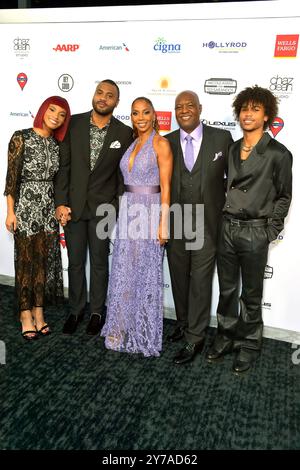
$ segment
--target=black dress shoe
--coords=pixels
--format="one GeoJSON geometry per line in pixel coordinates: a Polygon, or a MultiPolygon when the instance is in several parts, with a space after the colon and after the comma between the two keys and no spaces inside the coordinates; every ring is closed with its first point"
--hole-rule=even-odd
{"type": "Polygon", "coordinates": [[[201,352],[204,346],[204,340],[202,340],[202,341],[196,344],[188,343],[186,343],[185,347],[180,350],[179,352],[174,358],[173,362],[176,364],[183,364],[192,361],[196,355],[196,354],[201,352]]]}
{"type": "Polygon", "coordinates": [[[175,342],[183,338],[184,334],[184,330],[183,327],[177,327],[173,332],[173,333],[167,336],[167,341],[170,342],[175,342]]]}
{"type": "Polygon", "coordinates": [[[93,313],[90,318],[86,331],[87,334],[92,336],[97,334],[100,332],[101,324],[101,315],[97,313],[93,313]]]}
{"type": "Polygon", "coordinates": [[[239,375],[243,374],[249,370],[258,356],[258,351],[247,349],[241,349],[236,356],[235,360],[234,361],[232,370],[235,375],[239,375]]]}
{"type": "Polygon", "coordinates": [[[63,327],[63,334],[67,335],[71,335],[72,334],[76,331],[78,324],[82,321],[84,316],[84,312],[83,311],[77,316],[73,314],[69,315],[69,316],[63,327]]]}
{"type": "Polygon", "coordinates": [[[217,348],[215,341],[212,346],[211,345],[206,354],[206,360],[210,363],[218,362],[223,360],[224,356],[225,355],[233,351],[233,346],[231,342],[227,343],[224,344],[223,347],[217,348]]]}

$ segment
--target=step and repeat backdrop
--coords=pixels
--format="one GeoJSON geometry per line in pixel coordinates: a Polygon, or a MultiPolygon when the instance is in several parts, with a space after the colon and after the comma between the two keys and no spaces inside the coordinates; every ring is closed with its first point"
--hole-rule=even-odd
{"type": "MultiPolygon", "coordinates": [[[[126,7],[69,9],[44,9],[41,20],[36,10],[8,11],[0,13],[0,38],[1,70],[0,105],[1,127],[0,152],[0,183],[3,194],[7,165],[7,148],[9,140],[15,130],[31,127],[39,105],[48,96],[60,94],[69,101],[72,113],[90,111],[92,98],[97,82],[109,78],[117,82],[121,91],[120,102],[113,115],[130,126],[130,107],[134,98],[143,95],[151,99],[157,112],[162,136],[177,127],[174,111],[175,96],[186,88],[197,92],[203,107],[201,118],[204,123],[230,131],[235,140],[241,137],[241,131],[232,114],[232,102],[235,95],[247,86],[259,85],[272,91],[279,98],[279,112],[269,131],[272,136],[287,146],[293,154],[293,200],[284,232],[271,244],[268,262],[266,267],[263,306],[264,322],[268,326],[300,332],[300,319],[298,301],[300,254],[298,238],[300,197],[298,181],[300,177],[299,158],[299,135],[300,69],[298,44],[300,31],[299,9],[288,2],[269,1],[236,3],[126,7]]],[[[0,217],[0,275],[13,276],[13,238],[5,229],[6,199],[2,196],[0,217]]],[[[164,263],[164,299],[167,317],[175,317],[173,300],[166,257],[164,263]]],[[[63,232],[61,229],[61,249],[63,258],[65,287],[68,287],[67,274],[68,261],[63,232]]],[[[218,298],[218,282],[215,274],[213,288],[212,315],[215,315],[218,298]]]]}

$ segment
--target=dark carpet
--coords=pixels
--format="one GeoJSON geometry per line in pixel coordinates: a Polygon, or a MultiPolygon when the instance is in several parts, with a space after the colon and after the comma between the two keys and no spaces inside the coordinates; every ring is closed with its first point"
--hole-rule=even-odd
{"type": "MultiPolygon", "coordinates": [[[[227,356],[223,363],[212,365],[206,363],[203,353],[192,363],[182,366],[174,366],[171,362],[181,343],[169,345],[164,339],[163,352],[160,358],[147,358],[109,351],[104,348],[103,338],[88,337],[85,333],[87,317],[72,337],[63,336],[61,332],[66,315],[66,307],[48,308],[46,316],[53,330],[52,335],[30,343],[23,340],[13,309],[13,287],[0,286],[1,302],[0,325],[0,338],[6,345],[6,364],[0,365],[1,416],[0,421],[0,450],[33,450],[150,450],[255,449],[300,449],[300,365],[294,365],[292,361],[293,349],[289,343],[265,339],[262,354],[252,370],[241,377],[234,376],[231,371],[233,356],[227,356]]],[[[164,338],[174,326],[173,320],[164,320],[164,338]]],[[[209,329],[207,343],[211,341],[215,329],[209,329]]]]}

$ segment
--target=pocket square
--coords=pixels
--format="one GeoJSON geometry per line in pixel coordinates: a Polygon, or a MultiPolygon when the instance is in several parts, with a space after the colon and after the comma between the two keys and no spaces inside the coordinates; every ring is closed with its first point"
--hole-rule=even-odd
{"type": "Polygon", "coordinates": [[[110,148],[119,148],[121,147],[121,143],[120,142],[116,140],[117,141],[113,141],[110,146],[110,148]]]}
{"type": "Polygon", "coordinates": [[[219,159],[223,157],[223,154],[221,150],[220,152],[216,153],[215,152],[215,156],[213,160],[213,161],[217,161],[219,159]]]}

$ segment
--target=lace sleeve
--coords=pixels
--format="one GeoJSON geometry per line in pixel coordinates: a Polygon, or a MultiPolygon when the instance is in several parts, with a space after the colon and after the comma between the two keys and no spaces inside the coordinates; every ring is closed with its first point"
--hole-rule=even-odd
{"type": "Polygon", "coordinates": [[[16,196],[17,186],[21,157],[23,153],[24,145],[24,141],[23,136],[21,131],[16,131],[13,135],[9,143],[8,150],[8,163],[4,196],[11,195],[15,200],[16,196]]]}

